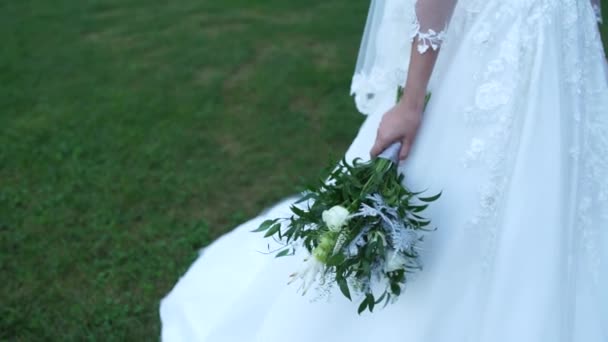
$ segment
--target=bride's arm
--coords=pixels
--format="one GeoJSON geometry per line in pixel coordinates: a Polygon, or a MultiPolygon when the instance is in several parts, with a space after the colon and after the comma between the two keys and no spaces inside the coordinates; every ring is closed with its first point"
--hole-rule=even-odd
{"type": "Polygon", "coordinates": [[[370,153],[372,157],[376,156],[393,143],[399,141],[403,144],[399,156],[401,160],[405,159],[409,153],[411,147],[421,121],[421,117],[424,107],[428,83],[438,55],[439,50],[430,50],[422,54],[417,51],[418,42],[414,40],[412,49],[408,75],[403,93],[403,95],[395,106],[385,114],[379,126],[375,143],[370,153]]]}
{"type": "MultiPolygon", "coordinates": [[[[439,50],[432,50],[422,54],[418,53],[414,47],[412,50],[410,61],[409,70],[402,97],[399,102],[415,111],[423,111],[425,102],[429,80],[439,53],[439,50]]],[[[415,41],[413,44],[417,44],[415,41]]]]}
{"type": "Polygon", "coordinates": [[[398,103],[384,115],[379,127],[376,140],[370,153],[374,158],[394,142],[402,142],[402,147],[399,156],[401,160],[406,159],[414,140],[420,123],[429,81],[432,72],[449,22],[458,0],[419,0],[415,2],[416,27],[413,33],[412,46],[408,72],[403,95],[398,103]]]}

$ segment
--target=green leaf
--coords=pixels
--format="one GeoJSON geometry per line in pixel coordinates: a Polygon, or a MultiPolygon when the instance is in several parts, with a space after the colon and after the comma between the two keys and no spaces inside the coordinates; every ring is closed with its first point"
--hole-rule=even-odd
{"type": "Polygon", "coordinates": [[[425,227],[427,226],[432,222],[427,220],[428,221],[417,221],[418,228],[419,227],[425,227]]]}
{"type": "Polygon", "coordinates": [[[373,294],[370,293],[366,294],[366,295],[370,312],[374,312],[373,311],[375,304],[375,300],[373,294]]]}
{"type": "Polygon", "coordinates": [[[345,261],[346,257],[341,252],[330,257],[327,261],[327,265],[330,266],[336,266],[341,264],[345,261]]]}
{"type": "Polygon", "coordinates": [[[341,291],[345,297],[352,301],[350,291],[347,282],[344,277],[340,276],[341,277],[336,277],[336,280],[338,284],[341,291]]]}
{"type": "Polygon", "coordinates": [[[295,214],[299,216],[305,216],[306,214],[306,212],[294,205],[291,206],[291,211],[295,214]]]}
{"type": "Polygon", "coordinates": [[[368,306],[368,301],[367,296],[361,303],[359,306],[358,311],[359,316],[368,306]]]}
{"type": "Polygon", "coordinates": [[[399,102],[403,94],[403,90],[404,88],[400,86],[397,88],[396,101],[397,102],[399,102]]]}
{"type": "Polygon", "coordinates": [[[294,203],[294,204],[298,204],[306,201],[312,198],[316,198],[318,195],[314,192],[309,192],[307,193],[295,202],[294,203]]]}
{"type": "Polygon", "coordinates": [[[427,207],[428,209],[428,203],[427,205],[415,206],[410,207],[410,209],[413,211],[411,212],[416,212],[416,213],[424,211],[427,207]]]}
{"type": "Polygon", "coordinates": [[[361,264],[362,271],[366,274],[369,274],[371,267],[370,262],[366,259],[364,259],[361,264]]]}
{"type": "Polygon", "coordinates": [[[386,290],[375,302],[375,304],[378,304],[382,302],[387,295],[387,294],[386,290]]]}
{"type": "Polygon", "coordinates": [[[386,297],[385,302],[383,306],[384,307],[386,307],[389,303],[391,299],[391,296],[389,292],[386,297]]]}
{"type": "Polygon", "coordinates": [[[266,230],[270,228],[278,219],[274,219],[272,220],[267,220],[261,223],[261,225],[256,229],[251,232],[261,232],[266,230]]]}
{"type": "Polygon", "coordinates": [[[265,234],[264,237],[269,237],[279,232],[279,231],[281,227],[281,223],[273,225],[265,234]]]}
{"type": "Polygon", "coordinates": [[[412,216],[413,217],[419,220],[425,220],[425,218],[419,215],[415,214],[411,214],[412,216]]]}
{"type": "Polygon", "coordinates": [[[287,237],[287,242],[289,242],[289,238],[290,240],[296,230],[296,226],[295,228],[292,224],[283,234],[283,236],[287,237]]]}
{"type": "Polygon", "coordinates": [[[385,253],[385,245],[382,243],[378,243],[377,252],[377,254],[382,256],[385,255],[386,251],[385,253]]]}
{"type": "Polygon", "coordinates": [[[441,192],[436,195],[429,197],[420,197],[418,198],[419,200],[427,203],[435,201],[441,197],[442,193],[443,192],[441,192]]]}
{"type": "Polygon", "coordinates": [[[395,295],[399,296],[401,292],[401,286],[400,288],[399,284],[392,282],[390,286],[391,290],[391,292],[395,295]]]}
{"type": "Polygon", "coordinates": [[[278,258],[290,255],[291,250],[290,249],[286,249],[276,254],[275,258],[278,258]]]}

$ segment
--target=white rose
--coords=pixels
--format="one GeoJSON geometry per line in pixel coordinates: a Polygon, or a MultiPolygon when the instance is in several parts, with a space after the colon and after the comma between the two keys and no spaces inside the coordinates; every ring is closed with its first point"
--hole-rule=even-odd
{"type": "Polygon", "coordinates": [[[322,219],[327,226],[331,231],[338,232],[346,223],[350,214],[347,209],[341,206],[335,206],[327,210],[323,211],[322,215],[322,219]]]}
{"type": "Polygon", "coordinates": [[[393,250],[389,250],[386,254],[384,271],[388,273],[389,272],[397,271],[398,270],[403,269],[406,263],[406,259],[402,254],[398,253],[393,250]]]}

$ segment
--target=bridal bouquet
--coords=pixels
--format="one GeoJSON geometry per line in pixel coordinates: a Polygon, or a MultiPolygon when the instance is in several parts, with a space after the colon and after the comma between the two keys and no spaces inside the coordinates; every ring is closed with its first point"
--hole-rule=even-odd
{"type": "Polygon", "coordinates": [[[331,173],[328,178],[317,186],[309,188],[301,199],[291,207],[292,217],[264,221],[254,232],[264,232],[266,237],[274,237],[280,244],[276,257],[294,255],[298,248],[304,248],[308,251],[303,270],[291,275],[291,281],[301,280],[304,295],[314,282],[327,288],[337,285],[347,299],[352,300],[351,292],[362,299],[358,309],[359,314],[368,309],[371,313],[375,306],[383,301],[385,306],[399,296],[410,275],[422,268],[419,258],[419,243],[423,240],[424,232],[435,230],[430,225],[430,221],[421,215],[430,203],[438,199],[441,194],[422,198],[420,192],[412,192],[402,185],[403,175],[399,173],[397,167],[400,144],[396,142],[374,160],[366,162],[357,159],[351,164],[344,160],[331,173]]]}

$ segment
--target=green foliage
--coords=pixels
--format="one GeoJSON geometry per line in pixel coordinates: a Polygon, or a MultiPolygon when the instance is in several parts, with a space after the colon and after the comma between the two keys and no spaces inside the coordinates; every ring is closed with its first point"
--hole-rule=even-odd
{"type": "Polygon", "coordinates": [[[345,297],[352,299],[350,287],[360,288],[364,297],[358,309],[359,313],[366,310],[373,311],[376,303],[383,300],[387,303],[400,293],[407,280],[405,274],[414,272],[420,269],[417,250],[413,247],[400,252],[406,261],[398,270],[383,271],[387,250],[396,248],[389,240],[383,220],[376,216],[367,215],[351,215],[344,227],[337,231],[328,227],[323,217],[323,213],[336,206],[345,207],[350,214],[358,213],[362,205],[373,207],[378,205],[370,196],[376,195],[382,198],[383,204],[396,209],[397,217],[392,218],[403,223],[405,228],[415,231],[430,231],[430,221],[419,215],[428,207],[428,203],[438,200],[441,194],[425,197],[419,197],[420,193],[411,192],[403,186],[403,175],[398,172],[396,163],[383,158],[377,158],[366,163],[358,159],[351,164],[344,160],[332,171],[327,179],[320,180],[318,184],[309,187],[303,198],[291,207],[292,217],[281,219],[287,222],[282,224],[279,219],[265,221],[253,232],[263,232],[265,237],[272,237],[284,243],[283,249],[279,249],[277,257],[292,255],[294,250],[294,243],[301,242],[311,255],[325,266],[323,277],[331,276],[345,297]],[[368,285],[379,272],[388,280],[387,288],[377,301],[368,285]],[[348,255],[347,247],[357,238],[363,238],[365,242],[358,250],[356,255],[348,255]]]}

